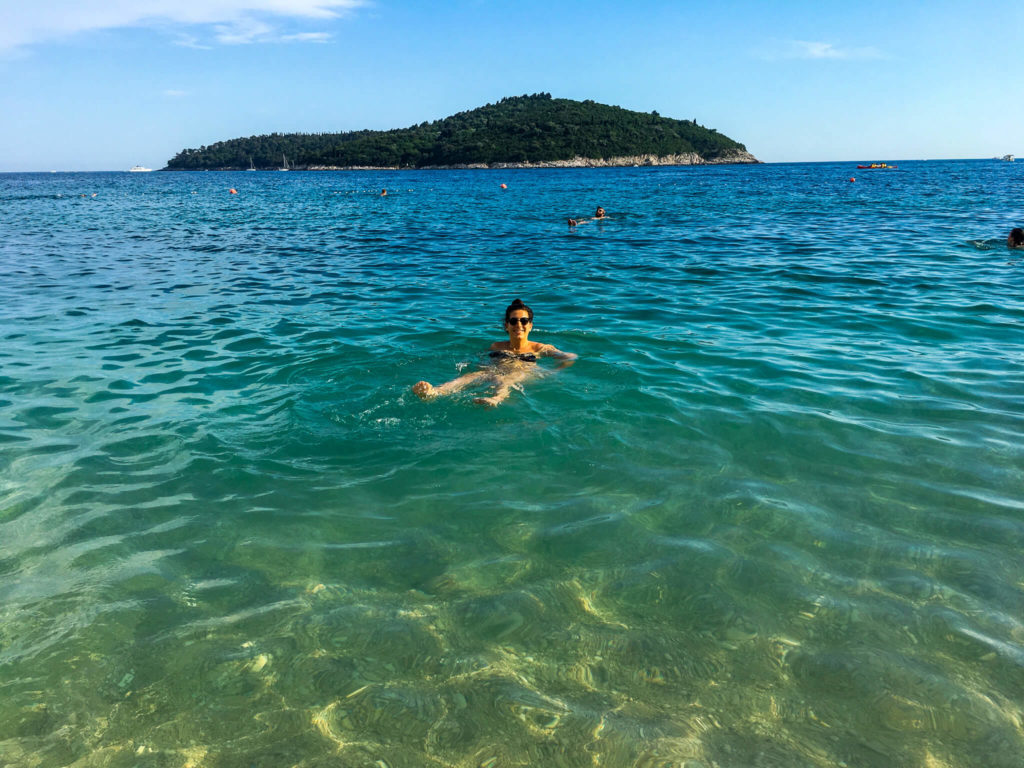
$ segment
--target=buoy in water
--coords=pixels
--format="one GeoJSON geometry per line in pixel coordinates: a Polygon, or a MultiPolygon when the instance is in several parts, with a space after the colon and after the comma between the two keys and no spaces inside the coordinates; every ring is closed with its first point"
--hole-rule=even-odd
{"type": "Polygon", "coordinates": [[[849,180],[849,182],[855,182],[855,178],[854,177],[850,177],[849,180]]]}
{"type": "Polygon", "coordinates": [[[230,188],[229,191],[230,194],[238,194],[237,190],[233,188],[230,188]]]}
{"type": "Polygon", "coordinates": [[[499,186],[503,189],[507,189],[507,185],[504,183],[503,183],[499,186]]]}

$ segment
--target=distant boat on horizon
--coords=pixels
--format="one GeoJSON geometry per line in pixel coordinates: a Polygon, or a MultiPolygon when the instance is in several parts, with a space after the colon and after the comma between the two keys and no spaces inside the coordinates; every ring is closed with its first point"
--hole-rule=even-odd
{"type": "Polygon", "coordinates": [[[288,166],[287,160],[285,154],[282,155],[283,159],[283,167],[278,170],[280,171],[288,171],[290,170],[288,166]]]}
{"type": "Polygon", "coordinates": [[[1015,162],[1015,156],[1012,154],[1008,154],[1000,158],[1003,160],[1001,161],[1010,162],[1015,162]]]}
{"type": "Polygon", "coordinates": [[[249,171],[256,171],[256,169],[254,166],[252,156],[250,156],[250,168],[246,170],[249,171]]]}
{"type": "Polygon", "coordinates": [[[128,172],[136,173],[141,172],[152,172],[153,169],[149,168],[139,165],[135,165],[130,168],[128,172]]]}

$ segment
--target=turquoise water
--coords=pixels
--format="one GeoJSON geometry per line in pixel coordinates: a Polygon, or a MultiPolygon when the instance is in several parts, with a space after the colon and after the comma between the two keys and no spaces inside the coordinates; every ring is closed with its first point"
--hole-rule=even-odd
{"type": "Polygon", "coordinates": [[[1022,163],[902,162],[899,171],[858,172],[849,164],[643,169],[356,173],[53,174],[0,176],[0,765],[11,766],[303,766],[644,766],[1020,767],[1024,748],[1024,262],[1002,244],[1010,227],[1024,225],[1022,163]],[[516,296],[536,311],[534,338],[580,355],[575,365],[529,381],[493,410],[472,404],[476,391],[423,403],[408,388],[420,378],[439,383],[477,366],[516,296]],[[570,230],[564,222],[601,204],[613,218],[570,230]]]}

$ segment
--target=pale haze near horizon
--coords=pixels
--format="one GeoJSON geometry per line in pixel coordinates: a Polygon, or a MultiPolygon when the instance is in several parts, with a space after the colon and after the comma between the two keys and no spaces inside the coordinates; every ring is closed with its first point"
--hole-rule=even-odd
{"type": "Polygon", "coordinates": [[[159,169],[178,151],[232,138],[276,132],[320,132],[399,128],[481,106],[506,96],[543,92],[699,122],[743,143],[765,162],[978,158],[1024,153],[1024,106],[1019,91],[1024,65],[1017,35],[1024,25],[1024,2],[870,2],[845,4],[728,2],[715,6],[689,2],[586,3],[458,1],[432,7],[406,0],[159,0],[130,3],[93,0],[41,0],[30,5],[0,0],[4,23],[0,35],[0,171],[124,170],[135,163],[159,169]]]}

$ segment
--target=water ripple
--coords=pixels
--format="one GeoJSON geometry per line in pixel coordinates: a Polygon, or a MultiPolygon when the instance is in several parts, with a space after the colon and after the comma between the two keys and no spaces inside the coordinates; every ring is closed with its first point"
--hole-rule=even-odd
{"type": "Polygon", "coordinates": [[[842,164],[564,171],[276,174],[61,174],[1,176],[0,317],[0,753],[10,765],[228,764],[505,765],[981,765],[1016,767],[1024,746],[1019,690],[1024,689],[1024,509],[1019,491],[1024,475],[1020,264],[1000,244],[1018,206],[1020,164],[930,162],[849,183],[842,164]],[[500,409],[475,408],[470,394],[423,403],[408,388],[419,379],[441,382],[483,363],[487,345],[501,336],[501,308],[518,295],[536,310],[535,338],[581,355],[575,365],[525,383],[500,409]],[[564,220],[600,203],[612,218],[568,231],[564,220]]]}

